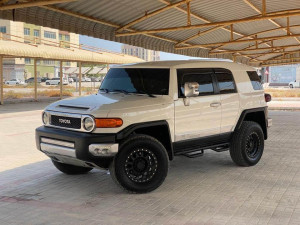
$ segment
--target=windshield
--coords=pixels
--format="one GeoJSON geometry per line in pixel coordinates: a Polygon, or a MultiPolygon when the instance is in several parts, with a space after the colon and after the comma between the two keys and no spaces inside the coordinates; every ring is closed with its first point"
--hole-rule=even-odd
{"type": "Polygon", "coordinates": [[[151,68],[152,69],[144,68],[111,68],[107,74],[101,85],[100,90],[104,90],[108,92],[115,91],[122,91],[126,93],[135,93],[159,95],[168,95],[169,91],[169,80],[170,74],[169,69],[165,69],[151,68]]]}

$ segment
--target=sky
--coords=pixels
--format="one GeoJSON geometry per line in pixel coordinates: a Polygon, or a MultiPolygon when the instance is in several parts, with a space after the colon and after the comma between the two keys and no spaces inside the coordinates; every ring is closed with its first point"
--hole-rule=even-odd
{"type": "MultiPolygon", "coordinates": [[[[109,41],[101,39],[91,37],[87,36],[80,35],[80,44],[84,44],[86,45],[98,47],[103,49],[112,51],[117,52],[121,52],[121,43],[109,41]]],[[[180,55],[163,52],[160,52],[160,59],[163,60],[179,60],[198,59],[195,57],[191,57],[180,55]]]]}

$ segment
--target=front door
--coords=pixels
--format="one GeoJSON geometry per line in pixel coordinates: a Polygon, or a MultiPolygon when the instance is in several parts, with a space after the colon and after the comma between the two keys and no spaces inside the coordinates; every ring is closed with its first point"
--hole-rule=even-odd
{"type": "Polygon", "coordinates": [[[215,135],[219,135],[221,122],[221,99],[219,94],[217,94],[216,86],[213,75],[213,69],[177,69],[179,99],[175,103],[175,142],[183,141],[215,135]],[[189,105],[185,105],[185,100],[183,94],[184,82],[197,82],[199,85],[199,96],[189,98],[189,105]]]}

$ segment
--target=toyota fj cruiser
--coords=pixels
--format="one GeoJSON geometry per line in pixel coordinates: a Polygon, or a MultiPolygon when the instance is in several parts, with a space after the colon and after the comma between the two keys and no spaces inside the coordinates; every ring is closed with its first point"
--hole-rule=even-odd
{"type": "Polygon", "coordinates": [[[252,67],[235,63],[216,61],[160,61],[121,66],[116,68],[111,68],[103,81],[97,94],[83,97],[62,100],[49,105],[42,114],[42,118],[44,125],[36,129],[36,138],[37,148],[51,158],[54,165],[59,170],[67,174],[79,174],[86,173],[95,168],[109,169],[112,178],[122,187],[131,192],[142,193],[151,191],[159,187],[163,182],[168,173],[169,163],[175,156],[197,157],[202,155],[204,150],[209,149],[219,152],[229,150],[232,159],[238,166],[252,166],[258,163],[263,154],[264,142],[268,136],[267,127],[271,126],[272,120],[268,118],[268,113],[265,95],[258,76],[252,67]]]}

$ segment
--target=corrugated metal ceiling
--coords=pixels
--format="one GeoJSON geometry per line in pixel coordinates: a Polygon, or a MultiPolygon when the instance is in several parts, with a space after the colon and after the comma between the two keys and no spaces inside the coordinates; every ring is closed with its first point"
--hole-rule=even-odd
{"type": "MultiPolygon", "coordinates": [[[[271,41],[260,40],[258,48],[271,48],[267,50],[263,50],[235,53],[237,57],[233,57],[233,53],[219,54],[211,54],[223,50],[237,51],[248,47],[255,48],[256,41],[231,43],[223,45],[217,43],[231,41],[230,24],[192,39],[179,46],[178,42],[185,40],[199,33],[204,33],[215,26],[192,29],[159,32],[146,35],[115,36],[117,29],[149,13],[180,1],[156,0],[80,0],[71,2],[58,4],[51,6],[43,6],[0,11],[0,18],[8,19],[56,28],[62,30],[138,46],[150,49],[199,57],[216,57],[234,59],[240,62],[257,66],[265,62],[256,60],[269,60],[275,57],[284,55],[278,53],[260,56],[242,56],[242,54],[266,53],[272,51],[271,45],[276,46],[299,45],[284,49],[288,51],[300,49],[300,26],[290,28],[291,35],[299,34],[298,40],[294,37],[271,41]],[[175,49],[176,42],[178,47],[187,47],[192,45],[215,44],[204,48],[195,47],[186,49],[175,49]]],[[[191,0],[190,4],[191,10],[191,24],[194,25],[253,17],[261,17],[262,5],[262,0],[191,0]]],[[[123,32],[131,32],[176,27],[187,26],[187,5],[184,1],[182,5],[167,10],[139,22],[129,27],[123,32]]],[[[239,40],[244,36],[252,35],[241,40],[256,38],[255,33],[283,27],[272,32],[258,33],[257,38],[288,35],[283,28],[287,26],[287,13],[285,17],[271,20],[249,21],[241,23],[233,23],[234,32],[233,37],[234,41],[239,40]]],[[[299,13],[295,16],[290,16],[289,22],[291,26],[300,25],[300,0],[266,0],[266,14],[287,10],[299,13]]],[[[6,4],[15,4],[16,0],[10,0],[6,4]]],[[[290,58],[299,54],[293,53],[290,58]]],[[[287,62],[284,58],[282,62],[287,62]]]]}

